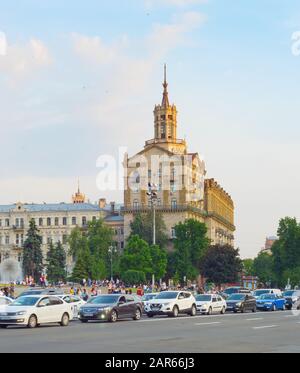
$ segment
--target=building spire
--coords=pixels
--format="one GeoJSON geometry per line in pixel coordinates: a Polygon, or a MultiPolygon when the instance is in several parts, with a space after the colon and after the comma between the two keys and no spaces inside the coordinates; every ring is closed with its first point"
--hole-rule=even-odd
{"type": "Polygon", "coordinates": [[[163,85],[164,89],[163,96],[162,105],[165,109],[166,108],[170,106],[169,101],[168,93],[167,72],[167,67],[165,63],[164,68],[164,81],[163,85]]]}

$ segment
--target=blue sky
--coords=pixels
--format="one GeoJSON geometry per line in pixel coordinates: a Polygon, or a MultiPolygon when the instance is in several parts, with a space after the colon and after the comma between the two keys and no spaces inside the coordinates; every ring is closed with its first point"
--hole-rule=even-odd
{"type": "Polygon", "coordinates": [[[163,63],[167,62],[170,97],[179,109],[179,136],[187,139],[190,150],[200,152],[205,158],[209,177],[215,177],[233,197],[236,204],[237,242],[243,256],[254,256],[263,244],[266,236],[275,234],[279,218],[289,215],[299,217],[300,201],[298,194],[300,184],[299,109],[300,58],[292,54],[292,34],[300,29],[300,5],[298,1],[260,0],[248,1],[222,0],[120,0],[104,1],[12,0],[0,6],[0,36],[5,35],[7,47],[5,56],[0,54],[0,156],[2,160],[0,190],[0,204],[21,201],[68,201],[80,176],[82,188],[93,202],[102,196],[121,201],[121,192],[102,192],[96,189],[96,159],[103,154],[117,154],[119,146],[127,146],[131,155],[142,148],[145,140],[153,137],[153,106],[161,100],[163,63]]]}

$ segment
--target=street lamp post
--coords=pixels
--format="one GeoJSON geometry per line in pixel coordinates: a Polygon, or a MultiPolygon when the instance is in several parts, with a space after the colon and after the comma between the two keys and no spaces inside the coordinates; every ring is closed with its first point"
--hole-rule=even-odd
{"type": "Polygon", "coordinates": [[[111,269],[111,283],[113,280],[113,254],[117,252],[117,250],[112,244],[109,248],[108,252],[110,253],[110,257],[111,269]]]}
{"type": "MultiPolygon", "coordinates": [[[[148,186],[148,191],[147,195],[149,196],[152,210],[153,214],[153,245],[156,245],[156,210],[157,192],[157,187],[155,184],[149,183],[148,186]]],[[[154,288],[155,282],[155,277],[153,273],[152,280],[152,288],[154,288]]]]}

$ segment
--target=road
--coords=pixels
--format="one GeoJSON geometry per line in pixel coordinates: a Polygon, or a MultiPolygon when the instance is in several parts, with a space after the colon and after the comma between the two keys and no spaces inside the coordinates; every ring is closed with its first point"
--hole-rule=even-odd
{"type": "Polygon", "coordinates": [[[240,314],[236,315],[232,314],[208,316],[187,317],[183,316],[176,319],[165,318],[143,319],[137,322],[131,321],[120,321],[116,324],[102,323],[92,323],[84,325],[78,322],[73,322],[66,328],[55,326],[44,326],[34,330],[14,328],[0,331],[0,349],[1,353],[19,352],[23,353],[42,352],[56,353],[69,352],[86,352],[131,353],[185,353],[218,352],[222,353],[231,352],[256,352],[261,353],[300,352],[300,316],[294,316],[291,311],[282,312],[278,311],[273,313],[240,314]]]}

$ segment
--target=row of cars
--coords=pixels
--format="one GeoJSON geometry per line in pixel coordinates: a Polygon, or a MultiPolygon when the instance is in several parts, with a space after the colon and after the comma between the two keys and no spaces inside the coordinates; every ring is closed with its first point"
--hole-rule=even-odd
{"type": "Polygon", "coordinates": [[[260,289],[253,293],[246,289],[238,288],[229,288],[225,294],[200,294],[195,296],[189,291],[168,291],[152,294],[147,294],[142,298],[135,295],[126,295],[118,294],[102,295],[91,298],[88,302],[84,302],[80,297],[68,295],[61,293],[54,293],[48,290],[30,290],[24,293],[14,301],[8,298],[0,297],[0,328],[6,328],[11,325],[19,325],[34,328],[41,324],[52,323],[58,323],[62,326],[68,326],[70,321],[77,318],[83,323],[91,321],[108,321],[113,323],[120,319],[129,318],[139,321],[144,313],[150,318],[160,315],[176,318],[180,314],[187,314],[194,317],[198,313],[209,315],[216,313],[223,314],[227,311],[236,312],[255,312],[259,310],[282,310],[295,308],[300,309],[300,291],[290,291],[281,295],[276,289],[260,289]]]}

